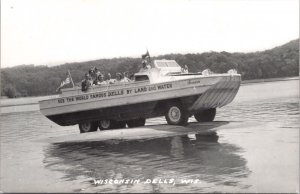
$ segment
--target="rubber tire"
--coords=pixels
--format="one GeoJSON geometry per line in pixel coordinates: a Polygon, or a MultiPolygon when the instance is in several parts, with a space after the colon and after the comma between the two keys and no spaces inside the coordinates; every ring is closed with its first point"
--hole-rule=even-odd
{"type": "Polygon", "coordinates": [[[140,118],[138,119],[130,120],[126,122],[128,127],[130,128],[134,127],[138,127],[143,126],[145,125],[146,119],[144,118],[140,118]]]}
{"type": "Polygon", "coordinates": [[[194,115],[195,119],[199,122],[209,122],[213,121],[216,115],[216,108],[210,108],[212,109],[208,109],[200,111],[195,114],[194,115]]]}
{"type": "Polygon", "coordinates": [[[97,122],[87,122],[85,123],[80,123],[78,124],[79,126],[80,133],[84,133],[97,131],[98,126],[97,122]]]}
{"type": "Polygon", "coordinates": [[[119,121],[111,120],[107,120],[110,121],[110,125],[107,127],[103,127],[105,126],[101,125],[101,121],[100,120],[98,125],[100,130],[105,130],[114,129],[125,128],[126,126],[126,122],[124,121],[119,121]]]}
{"type": "Polygon", "coordinates": [[[102,120],[98,122],[98,126],[100,130],[108,130],[113,128],[113,121],[111,120],[102,120]],[[101,122],[103,121],[109,121],[109,122],[108,126],[104,126],[101,122]]]}
{"type": "Polygon", "coordinates": [[[166,120],[169,125],[177,125],[186,126],[188,122],[189,116],[188,111],[183,107],[181,103],[174,103],[169,105],[168,104],[167,109],[165,115],[166,120]],[[175,111],[179,111],[180,114],[178,119],[176,120],[178,121],[174,121],[174,118],[169,117],[171,116],[170,110],[171,112],[172,110],[175,111]]]}

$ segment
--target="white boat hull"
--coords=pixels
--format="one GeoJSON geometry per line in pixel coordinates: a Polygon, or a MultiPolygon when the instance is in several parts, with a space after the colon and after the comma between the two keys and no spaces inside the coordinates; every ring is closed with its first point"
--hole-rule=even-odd
{"type": "Polygon", "coordinates": [[[96,121],[106,119],[124,120],[139,117],[148,118],[163,115],[164,111],[162,106],[169,101],[178,100],[187,108],[191,115],[196,112],[202,109],[218,108],[226,105],[232,101],[236,95],[240,86],[241,78],[238,74],[233,75],[227,74],[216,74],[208,76],[199,75],[187,76],[174,76],[174,80],[160,83],[151,84],[148,82],[140,82],[126,83],[118,85],[110,85],[106,87],[96,87],[87,92],[81,92],[80,88],[68,90],[61,97],[48,100],[40,101],[40,110],[46,117],[60,125],[71,125],[88,121],[96,121]]]}

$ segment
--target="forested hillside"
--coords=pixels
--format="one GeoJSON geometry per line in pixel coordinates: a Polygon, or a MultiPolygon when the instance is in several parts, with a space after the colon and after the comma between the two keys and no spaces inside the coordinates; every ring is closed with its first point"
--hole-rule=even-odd
{"type": "MultiPolygon", "coordinates": [[[[208,68],[214,72],[219,73],[227,72],[229,69],[234,68],[242,75],[242,80],[283,77],[299,76],[299,38],[279,47],[261,52],[247,53],[210,52],[198,54],[171,54],[154,57],[150,59],[174,59],[182,66],[187,65],[190,72],[198,72],[208,68]]],[[[90,67],[94,66],[98,68],[102,73],[106,74],[110,72],[114,78],[116,72],[123,72],[127,71],[131,73],[137,72],[141,66],[141,58],[115,58],[111,59],[103,59],[77,63],[68,63],[50,67],[46,66],[22,65],[10,68],[5,68],[1,69],[1,95],[12,97],[49,95],[54,94],[56,89],[59,85],[66,77],[67,70],[69,70],[75,83],[80,82],[90,67]]]]}

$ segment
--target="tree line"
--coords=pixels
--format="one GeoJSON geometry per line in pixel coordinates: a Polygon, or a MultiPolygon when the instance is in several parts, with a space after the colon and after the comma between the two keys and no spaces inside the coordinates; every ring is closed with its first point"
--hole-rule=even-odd
{"type": "MultiPolygon", "coordinates": [[[[269,78],[299,76],[299,39],[290,42],[284,45],[260,52],[244,53],[212,52],[207,52],[199,54],[168,54],[150,58],[153,60],[158,59],[165,59],[176,60],[178,64],[182,66],[187,65],[190,72],[200,72],[207,68],[216,73],[224,73],[233,68],[237,70],[242,76],[242,80],[260,79],[269,78]]],[[[75,83],[79,84],[84,77],[84,75],[93,65],[106,75],[109,71],[113,78],[117,72],[123,72],[136,73],[141,67],[142,58],[114,58],[112,59],[104,59],[82,62],[68,63],[50,67],[46,66],[22,65],[10,68],[5,68],[1,69],[1,95],[11,97],[9,98],[17,97],[34,96],[51,95],[56,93],[56,89],[65,78],[68,70],[69,70],[75,83]]],[[[71,84],[66,86],[71,88],[71,84]]]]}

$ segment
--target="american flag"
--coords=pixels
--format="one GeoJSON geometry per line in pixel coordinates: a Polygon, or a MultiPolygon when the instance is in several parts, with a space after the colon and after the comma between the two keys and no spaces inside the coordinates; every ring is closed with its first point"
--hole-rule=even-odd
{"type": "Polygon", "coordinates": [[[60,85],[56,90],[57,91],[59,91],[63,86],[68,84],[71,83],[71,77],[69,72],[68,70],[67,77],[64,81],[62,81],[60,85]]]}

